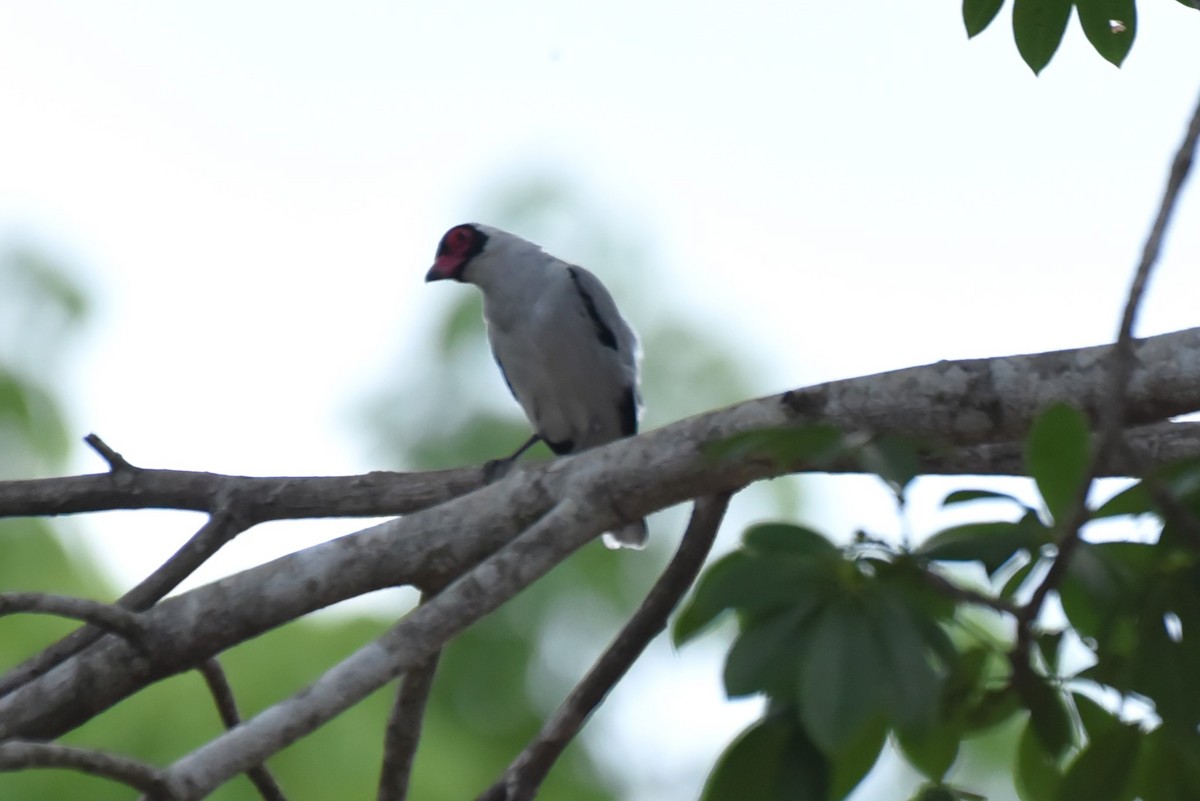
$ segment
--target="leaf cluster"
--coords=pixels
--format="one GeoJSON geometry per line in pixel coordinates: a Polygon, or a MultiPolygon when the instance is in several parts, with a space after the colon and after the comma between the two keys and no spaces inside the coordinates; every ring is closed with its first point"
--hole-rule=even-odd
{"type": "MultiPolygon", "coordinates": [[[[738,633],[727,655],[723,679],[729,696],[763,695],[768,699],[767,713],[728,748],[708,780],[705,801],[739,798],[835,800],[847,797],[890,745],[928,780],[914,799],[982,798],[951,780],[964,743],[1009,720],[1023,727],[1013,767],[1015,789],[1024,801],[1173,799],[1200,798],[1200,697],[1191,685],[1200,673],[1200,538],[1189,527],[1200,515],[1200,464],[1179,464],[1137,483],[1098,507],[1086,507],[1094,445],[1088,418],[1069,406],[1056,405],[1039,416],[1025,444],[1025,466],[1041,497],[1035,506],[993,490],[959,490],[944,499],[947,506],[998,501],[1012,512],[1005,518],[951,526],[932,534],[919,547],[897,546],[862,534],[839,548],[827,535],[789,522],[758,524],[745,532],[741,547],[709,567],[673,627],[678,644],[690,640],[726,616],[735,619],[738,633]],[[1164,501],[1174,512],[1155,542],[1077,540],[1081,509],[1086,521],[1144,514],[1164,519],[1164,501]],[[968,583],[960,563],[977,563],[988,577],[982,585],[968,583]],[[1058,599],[1067,621],[1041,613],[1047,595],[1058,599]]],[[[786,460],[856,459],[877,464],[877,472],[903,499],[925,448],[868,447],[853,438],[812,430],[796,435],[767,435],[722,446],[786,460]]]]}
{"type": "MultiPolygon", "coordinates": [[[[1135,0],[1013,0],[1012,15],[1013,35],[1019,54],[1036,75],[1050,62],[1062,41],[1073,11],[1077,13],[1080,25],[1088,41],[1101,57],[1119,68],[1130,51],[1137,33],[1137,12],[1135,0]]],[[[1004,0],[963,0],[962,14],[968,37],[974,37],[987,28],[998,15],[1004,4],[1004,0]]],[[[1190,0],[1177,0],[1185,6],[1194,7],[1190,0]]]]}

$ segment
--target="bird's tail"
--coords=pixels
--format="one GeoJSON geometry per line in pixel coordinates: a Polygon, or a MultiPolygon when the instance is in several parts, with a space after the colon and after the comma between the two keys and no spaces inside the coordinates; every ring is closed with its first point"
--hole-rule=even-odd
{"type": "Polygon", "coordinates": [[[645,547],[648,537],[647,522],[643,519],[611,532],[604,532],[603,541],[608,548],[627,548],[639,550],[645,547]]]}

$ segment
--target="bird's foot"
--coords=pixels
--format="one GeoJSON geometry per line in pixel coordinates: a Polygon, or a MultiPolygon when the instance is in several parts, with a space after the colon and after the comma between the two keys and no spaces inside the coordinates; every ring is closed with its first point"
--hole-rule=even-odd
{"type": "Polygon", "coordinates": [[[484,463],[482,467],[482,476],[485,483],[490,484],[495,482],[505,477],[510,471],[516,459],[509,458],[490,460],[484,463]]]}

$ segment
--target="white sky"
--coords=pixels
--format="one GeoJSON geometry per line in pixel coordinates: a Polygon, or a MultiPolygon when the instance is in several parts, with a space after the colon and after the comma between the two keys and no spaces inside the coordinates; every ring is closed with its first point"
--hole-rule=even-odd
{"type": "MultiPolygon", "coordinates": [[[[662,258],[659,305],[694,316],[775,367],[757,392],[948,358],[1007,354],[1097,343],[1109,339],[1173,152],[1200,86],[1200,16],[1170,0],[1145,0],[1134,52],[1119,72],[1093,53],[1074,21],[1056,60],[1036,79],[1016,56],[1006,12],[975,42],[965,40],[958,3],[662,2],[297,2],[0,2],[0,241],[32,241],[78,269],[98,300],[98,313],[69,382],[78,434],[94,430],[139,465],[240,473],[324,474],[371,469],[350,411],[441,304],[421,282],[439,234],[468,215],[483,191],[528,166],[549,165],[597,196],[662,258]]],[[[1194,189],[1185,197],[1143,315],[1142,334],[1194,326],[1200,286],[1200,198],[1194,189]]],[[[107,548],[125,581],[150,570],[199,522],[189,515],[103,515],[86,533],[107,548]]],[[[256,535],[211,568],[228,571],[251,553],[298,546],[349,527],[289,524],[256,535]]],[[[892,528],[884,495],[859,498],[865,482],[817,482],[821,495],[856,498],[842,523],[892,528]]],[[[681,764],[709,760],[711,744],[676,760],[681,764]]],[[[81,450],[75,468],[99,470],[98,460],[81,450]]],[[[550,251],[571,259],[571,242],[546,243],[550,251]]],[[[719,697],[715,675],[696,697],[719,697]]],[[[646,674],[644,687],[679,683],[646,674]]],[[[628,742],[663,742],[656,730],[628,742]]],[[[666,718],[698,704],[686,698],[666,718]]]]}

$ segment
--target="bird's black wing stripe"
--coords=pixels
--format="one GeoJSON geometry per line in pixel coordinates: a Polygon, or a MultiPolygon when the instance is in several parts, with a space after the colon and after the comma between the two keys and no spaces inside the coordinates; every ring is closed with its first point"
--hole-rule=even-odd
{"type": "Polygon", "coordinates": [[[579,271],[574,267],[569,267],[568,271],[575,286],[583,302],[585,309],[595,328],[598,338],[602,345],[614,350],[618,350],[618,344],[615,335],[609,326],[604,323],[597,310],[594,301],[582,284],[579,271]]]}
{"type": "Polygon", "coordinates": [[[621,431],[624,436],[632,436],[636,434],[638,429],[638,413],[636,391],[631,387],[626,389],[619,407],[621,431]]]}
{"type": "Polygon", "coordinates": [[[498,357],[494,355],[495,360],[506,384],[514,398],[517,398],[515,391],[505,369],[503,364],[498,357]]]}

